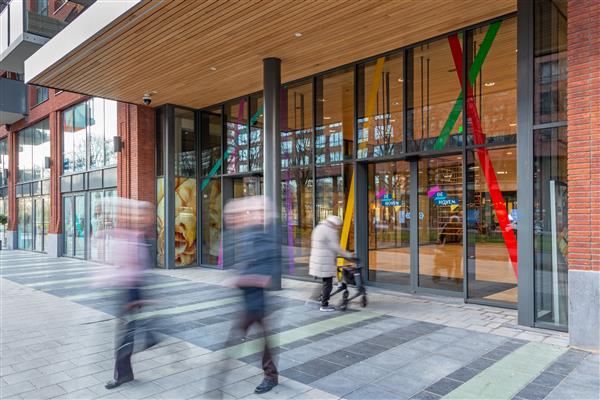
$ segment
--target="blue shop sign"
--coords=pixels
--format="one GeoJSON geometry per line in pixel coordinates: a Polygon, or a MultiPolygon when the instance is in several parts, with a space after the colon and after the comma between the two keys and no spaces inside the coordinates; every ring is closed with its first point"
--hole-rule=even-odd
{"type": "Polygon", "coordinates": [[[445,206],[458,205],[460,204],[458,199],[456,198],[434,198],[434,201],[435,205],[440,206],[445,206]]]}
{"type": "Polygon", "coordinates": [[[404,203],[402,201],[394,199],[392,195],[388,193],[383,196],[381,202],[382,206],[391,207],[400,206],[404,203]]]}

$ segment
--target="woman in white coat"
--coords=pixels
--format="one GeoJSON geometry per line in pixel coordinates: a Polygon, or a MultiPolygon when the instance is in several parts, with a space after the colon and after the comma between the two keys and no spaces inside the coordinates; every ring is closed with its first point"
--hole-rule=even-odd
{"type": "Polygon", "coordinates": [[[329,306],[329,300],[333,285],[333,279],[337,273],[337,257],[352,258],[353,254],[341,248],[340,243],[340,232],[343,222],[338,216],[330,215],[323,221],[319,223],[312,233],[311,242],[311,252],[309,264],[309,274],[318,278],[322,278],[323,282],[320,311],[334,311],[335,308],[329,306]]]}

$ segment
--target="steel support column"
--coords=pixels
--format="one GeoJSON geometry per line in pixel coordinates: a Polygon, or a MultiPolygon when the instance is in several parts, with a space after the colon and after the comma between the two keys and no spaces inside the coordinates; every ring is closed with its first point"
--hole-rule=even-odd
{"type": "Polygon", "coordinates": [[[517,59],[517,113],[518,122],[517,141],[517,164],[518,190],[517,194],[518,212],[518,324],[533,327],[534,321],[534,252],[533,211],[533,131],[533,49],[533,2],[526,0],[518,0],[517,59]]]}
{"type": "MultiPolygon", "coordinates": [[[[263,62],[263,76],[264,132],[263,155],[264,191],[265,198],[269,205],[273,208],[274,222],[271,227],[275,240],[281,244],[281,166],[280,155],[281,151],[280,138],[280,114],[281,60],[276,58],[265,58],[263,62]]],[[[279,270],[273,271],[272,290],[281,290],[281,264],[277,263],[279,270]]],[[[281,246],[277,246],[277,251],[281,251],[281,246]]]]}
{"type": "Polygon", "coordinates": [[[162,125],[162,137],[164,148],[163,162],[164,180],[164,193],[165,215],[164,228],[165,232],[164,255],[165,258],[164,265],[166,269],[174,268],[175,264],[175,167],[175,149],[174,126],[174,107],[168,104],[164,109],[162,125]]]}

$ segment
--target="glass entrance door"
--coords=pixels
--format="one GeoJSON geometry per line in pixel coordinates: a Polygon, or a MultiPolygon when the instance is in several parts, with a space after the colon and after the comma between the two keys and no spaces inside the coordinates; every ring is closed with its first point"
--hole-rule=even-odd
{"type": "Polygon", "coordinates": [[[368,244],[369,254],[368,258],[369,274],[369,280],[382,283],[388,283],[404,285],[410,285],[410,230],[409,225],[411,216],[410,211],[410,163],[405,161],[372,164],[368,166],[368,197],[369,201],[368,214],[368,244]]]}
{"type": "Polygon", "coordinates": [[[45,231],[44,222],[44,200],[41,196],[34,199],[33,207],[35,218],[34,229],[35,233],[34,238],[33,250],[41,252],[44,251],[44,235],[45,231]]]}
{"type": "Polygon", "coordinates": [[[463,252],[462,203],[463,199],[462,180],[462,156],[447,156],[420,160],[418,165],[419,247],[419,274],[418,283],[420,287],[459,292],[463,291],[463,252]]]}
{"type": "Polygon", "coordinates": [[[78,194],[64,197],[63,223],[64,229],[64,255],[79,258],[85,258],[86,254],[86,205],[85,194],[78,194]]]}

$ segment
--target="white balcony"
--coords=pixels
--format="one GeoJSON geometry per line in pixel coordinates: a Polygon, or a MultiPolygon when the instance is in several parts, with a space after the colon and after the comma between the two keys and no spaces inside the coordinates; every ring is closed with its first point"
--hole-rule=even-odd
{"type": "Polygon", "coordinates": [[[84,10],[84,6],[74,2],[66,2],[66,9],[60,12],[55,12],[48,7],[41,9],[37,8],[45,2],[35,2],[19,0],[12,0],[0,13],[0,69],[20,73],[24,73],[24,61],[59,32],[73,19],[84,10]]]}

